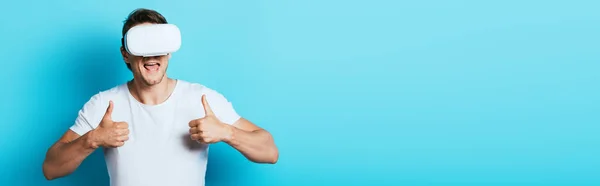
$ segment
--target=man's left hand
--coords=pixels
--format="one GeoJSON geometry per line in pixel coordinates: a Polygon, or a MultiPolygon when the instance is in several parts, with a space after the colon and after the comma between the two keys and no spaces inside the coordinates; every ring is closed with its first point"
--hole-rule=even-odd
{"type": "Polygon", "coordinates": [[[226,141],[230,139],[233,132],[231,126],[221,122],[215,115],[209,105],[206,99],[206,95],[202,95],[202,104],[204,108],[205,117],[193,120],[189,122],[190,129],[189,131],[191,139],[198,141],[198,142],[207,144],[216,143],[220,141],[226,141]]]}

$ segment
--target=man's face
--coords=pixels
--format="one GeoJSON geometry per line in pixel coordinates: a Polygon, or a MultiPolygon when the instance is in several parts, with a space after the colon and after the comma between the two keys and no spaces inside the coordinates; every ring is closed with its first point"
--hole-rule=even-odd
{"type": "MultiPolygon", "coordinates": [[[[161,82],[165,77],[168,64],[171,54],[160,56],[149,57],[135,56],[130,54],[121,46],[121,52],[124,59],[126,63],[130,64],[131,70],[133,74],[135,79],[143,83],[147,86],[155,85],[161,82]]],[[[143,23],[142,25],[152,23],[143,23]]]]}

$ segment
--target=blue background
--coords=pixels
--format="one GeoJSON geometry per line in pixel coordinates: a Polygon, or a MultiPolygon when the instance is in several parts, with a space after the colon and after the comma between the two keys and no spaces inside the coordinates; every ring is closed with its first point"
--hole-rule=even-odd
{"type": "Polygon", "coordinates": [[[600,185],[600,36],[599,1],[516,1],[439,0],[409,1],[377,0],[361,1],[321,0],[201,1],[117,1],[78,1],[72,0],[24,1],[4,1],[0,7],[0,100],[0,185],[108,185],[108,176],[101,151],[94,152],[71,176],[48,182],[44,179],[41,169],[46,150],[72,125],[79,109],[95,93],[125,82],[132,77],[119,54],[122,23],[129,12],[139,7],[156,9],[182,29],[183,46],[172,58],[168,73],[171,77],[204,84],[224,94],[241,114],[273,133],[280,151],[280,161],[274,165],[252,164],[226,144],[214,145],[210,153],[206,185],[600,185]]]}

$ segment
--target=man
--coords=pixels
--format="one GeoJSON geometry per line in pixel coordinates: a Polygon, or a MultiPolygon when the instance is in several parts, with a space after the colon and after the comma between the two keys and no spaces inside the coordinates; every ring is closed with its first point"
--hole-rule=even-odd
{"type": "MultiPolygon", "coordinates": [[[[103,147],[111,185],[143,186],[156,185],[204,185],[204,180],[207,162],[208,144],[224,142],[237,150],[251,161],[258,163],[276,163],[278,159],[278,150],[270,133],[238,115],[226,98],[216,91],[199,84],[169,78],[166,74],[171,54],[151,57],[133,56],[121,45],[121,54],[127,66],[133,74],[133,80],[92,96],[80,111],[74,125],[48,150],[43,166],[44,175],[49,180],[62,177],[74,172],[84,159],[99,147],[103,147]]],[[[153,24],[167,24],[166,19],[156,11],[147,9],[137,9],[128,16],[123,27],[123,37],[133,26],[153,24]]]]}

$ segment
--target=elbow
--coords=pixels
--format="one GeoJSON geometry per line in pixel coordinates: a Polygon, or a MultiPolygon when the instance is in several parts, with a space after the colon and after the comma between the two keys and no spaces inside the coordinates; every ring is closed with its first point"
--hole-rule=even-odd
{"type": "Polygon", "coordinates": [[[45,178],[45,179],[49,181],[57,179],[64,176],[65,175],[61,175],[62,173],[57,170],[57,167],[53,166],[53,165],[46,162],[44,162],[42,166],[42,171],[45,178]]]}
{"type": "Polygon", "coordinates": [[[50,181],[55,179],[56,178],[49,175],[46,173],[44,173],[44,175],[46,179],[46,180],[50,181]]]}
{"type": "Polygon", "coordinates": [[[262,164],[276,164],[278,160],[279,156],[279,154],[277,148],[272,149],[274,150],[269,150],[264,153],[259,157],[254,157],[246,156],[246,158],[252,162],[262,164]]]}
{"type": "Polygon", "coordinates": [[[48,166],[45,162],[42,167],[43,174],[46,180],[48,180],[48,181],[56,179],[57,178],[53,175],[51,175],[49,169],[48,171],[48,166]]]}
{"type": "Polygon", "coordinates": [[[279,156],[279,153],[277,148],[274,148],[270,154],[269,159],[266,163],[271,164],[276,164],[278,160],[279,156]]]}
{"type": "Polygon", "coordinates": [[[272,144],[271,149],[269,155],[269,161],[266,163],[272,164],[276,164],[279,158],[279,152],[277,147],[274,142],[273,137],[271,134],[270,137],[272,144]]]}
{"type": "Polygon", "coordinates": [[[272,154],[272,158],[270,162],[268,163],[272,164],[276,164],[278,160],[279,156],[278,150],[275,150],[273,156],[272,154]]]}

